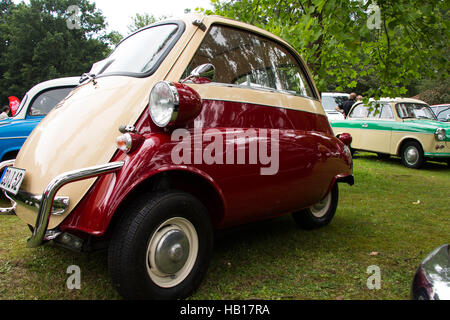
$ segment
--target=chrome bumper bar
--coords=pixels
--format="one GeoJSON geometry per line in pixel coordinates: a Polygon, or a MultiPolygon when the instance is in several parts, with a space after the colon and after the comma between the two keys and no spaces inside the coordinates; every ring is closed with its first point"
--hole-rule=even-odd
{"type": "MultiPolygon", "coordinates": [[[[7,198],[12,201],[12,207],[8,208],[0,208],[0,215],[3,215],[10,214],[14,213],[15,207],[16,209],[16,204],[5,192],[5,193],[4,193],[7,198]]],[[[0,178],[2,175],[3,171],[6,167],[13,166],[15,161],[16,160],[8,160],[10,161],[5,161],[0,163],[0,178]]]]}
{"type": "MultiPolygon", "coordinates": [[[[35,207],[39,207],[33,233],[27,242],[27,247],[34,248],[42,244],[43,241],[46,234],[51,212],[58,208],[58,204],[68,205],[64,197],[54,199],[56,194],[60,188],[67,184],[96,177],[114,172],[120,170],[125,163],[121,161],[76,170],[64,173],[53,179],[46,187],[41,197],[34,197],[34,202],[27,204],[35,207]]],[[[2,162],[0,165],[0,171],[3,164],[2,162]]]]}

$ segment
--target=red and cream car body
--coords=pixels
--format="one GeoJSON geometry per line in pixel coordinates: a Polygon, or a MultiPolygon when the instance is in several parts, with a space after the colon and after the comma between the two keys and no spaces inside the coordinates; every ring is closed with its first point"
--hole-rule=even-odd
{"type": "Polygon", "coordinates": [[[83,82],[42,121],[26,142],[15,161],[2,163],[2,167],[24,169],[8,183],[13,185],[25,175],[18,190],[5,188],[13,206],[1,211],[14,211],[34,231],[27,244],[33,248],[49,240],[80,251],[109,245],[109,263],[113,280],[122,296],[134,298],[178,298],[188,296],[199,284],[205,272],[212,248],[211,231],[294,212],[294,219],[300,226],[311,228],[328,224],[337,209],[337,182],[353,183],[352,160],[349,148],[350,135],[341,134],[340,140],[334,136],[310,73],[299,55],[283,40],[263,30],[250,25],[215,16],[188,15],[178,20],[167,20],[142,29],[121,42],[111,56],[96,66],[98,74],[86,76],[83,82]]]}

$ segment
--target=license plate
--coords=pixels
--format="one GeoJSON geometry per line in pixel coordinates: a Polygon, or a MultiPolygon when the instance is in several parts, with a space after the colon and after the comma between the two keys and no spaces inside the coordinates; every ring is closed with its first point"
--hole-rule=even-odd
{"type": "Polygon", "coordinates": [[[18,192],[23,180],[25,176],[25,170],[11,167],[7,167],[4,171],[2,176],[0,180],[0,189],[2,189],[15,195],[17,195],[18,192]]]}

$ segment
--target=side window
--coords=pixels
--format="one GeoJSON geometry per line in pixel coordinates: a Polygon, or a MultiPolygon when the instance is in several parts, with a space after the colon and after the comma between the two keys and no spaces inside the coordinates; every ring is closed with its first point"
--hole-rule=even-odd
{"type": "Polygon", "coordinates": [[[381,111],[380,119],[394,119],[394,117],[392,109],[390,105],[383,105],[381,111]]]}
{"type": "Polygon", "coordinates": [[[358,104],[360,105],[355,106],[351,112],[349,116],[349,118],[366,118],[368,114],[368,107],[362,104],[358,104]]]}
{"type": "Polygon", "coordinates": [[[44,116],[48,114],[55,106],[69,94],[74,87],[64,87],[62,88],[57,88],[44,91],[40,93],[34,100],[32,104],[28,110],[28,115],[33,116],[44,116]]]}
{"type": "Polygon", "coordinates": [[[216,25],[212,27],[209,33],[205,37],[201,45],[184,73],[183,78],[187,77],[193,69],[202,64],[211,63],[216,67],[215,82],[255,88],[276,90],[308,97],[315,97],[302,67],[296,59],[286,48],[271,40],[253,33],[229,27],[216,25]]]}
{"type": "Polygon", "coordinates": [[[382,105],[378,104],[378,105],[374,103],[370,103],[370,106],[372,109],[369,108],[368,112],[368,116],[366,116],[370,119],[378,119],[380,118],[381,108],[382,110],[382,105]]]}

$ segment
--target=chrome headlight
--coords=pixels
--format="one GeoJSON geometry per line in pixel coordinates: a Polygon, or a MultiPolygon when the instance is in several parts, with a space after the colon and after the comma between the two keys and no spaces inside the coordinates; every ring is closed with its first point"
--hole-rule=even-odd
{"type": "Polygon", "coordinates": [[[435,136],[438,141],[444,141],[446,137],[446,130],[442,128],[438,128],[435,133],[435,136]]]}
{"type": "Polygon", "coordinates": [[[153,121],[156,125],[160,127],[164,127],[172,123],[176,120],[178,115],[179,99],[179,95],[177,90],[173,83],[165,81],[161,81],[156,83],[152,90],[150,94],[149,103],[149,109],[150,115],[153,121]]]}

